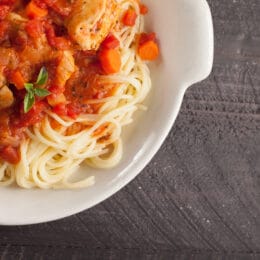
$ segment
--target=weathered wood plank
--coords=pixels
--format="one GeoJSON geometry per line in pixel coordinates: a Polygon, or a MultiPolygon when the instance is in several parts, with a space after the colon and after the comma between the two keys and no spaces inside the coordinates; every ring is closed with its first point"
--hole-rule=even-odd
{"type": "Polygon", "coordinates": [[[251,254],[228,254],[228,255],[206,252],[173,252],[165,250],[159,251],[161,252],[146,251],[138,249],[108,249],[100,249],[92,250],[84,248],[72,247],[68,248],[46,247],[34,247],[30,248],[22,246],[19,247],[15,246],[10,246],[1,249],[5,252],[0,259],[17,260],[17,259],[24,260],[30,259],[31,260],[44,260],[46,259],[51,260],[82,259],[95,260],[93,259],[104,260],[116,259],[133,260],[139,259],[146,260],[170,260],[168,259],[175,260],[220,260],[258,260],[260,256],[251,254]]]}

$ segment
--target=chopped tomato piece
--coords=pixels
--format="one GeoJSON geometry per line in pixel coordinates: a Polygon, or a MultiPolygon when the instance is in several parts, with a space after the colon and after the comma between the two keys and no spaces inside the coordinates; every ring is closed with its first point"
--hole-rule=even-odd
{"type": "Polygon", "coordinates": [[[141,45],[146,42],[149,41],[156,41],[156,35],[153,31],[152,33],[142,33],[140,36],[139,45],[141,45]]]}
{"type": "Polygon", "coordinates": [[[28,43],[28,35],[23,31],[19,31],[16,36],[13,40],[13,45],[16,50],[21,51],[25,49],[28,43]]]}
{"type": "Polygon", "coordinates": [[[0,4],[3,5],[7,5],[12,6],[15,2],[17,0],[0,0],[0,4]]]}
{"type": "Polygon", "coordinates": [[[46,33],[47,38],[50,45],[51,46],[60,50],[66,50],[70,48],[70,41],[63,37],[57,37],[54,30],[53,26],[49,24],[48,23],[45,27],[46,33]]]}
{"type": "Polygon", "coordinates": [[[47,106],[45,102],[41,101],[39,101],[35,103],[31,110],[28,111],[30,112],[24,113],[22,109],[22,112],[20,117],[20,121],[18,125],[21,127],[28,127],[37,123],[41,121],[44,116],[44,113],[43,113],[47,106]]]}
{"type": "Polygon", "coordinates": [[[63,16],[68,16],[70,14],[71,10],[71,4],[66,0],[57,0],[53,6],[52,7],[54,11],[63,16]]]}
{"type": "Polygon", "coordinates": [[[54,39],[56,38],[55,32],[53,26],[50,24],[46,23],[45,28],[46,35],[49,43],[51,46],[54,45],[55,45],[54,39]]]}
{"type": "Polygon", "coordinates": [[[0,38],[1,40],[5,38],[10,27],[10,26],[9,22],[5,21],[0,21],[0,38]]]}
{"type": "Polygon", "coordinates": [[[73,104],[68,104],[67,107],[67,115],[72,118],[75,119],[80,115],[81,111],[80,107],[73,104]]]}
{"type": "Polygon", "coordinates": [[[115,49],[120,46],[120,42],[119,41],[113,34],[109,34],[102,43],[101,47],[103,48],[114,49],[115,49]]]}
{"type": "Polygon", "coordinates": [[[122,21],[124,25],[129,26],[134,26],[136,22],[137,16],[136,12],[134,11],[136,10],[134,10],[130,8],[130,9],[127,10],[124,15],[122,21]]]}
{"type": "Polygon", "coordinates": [[[147,6],[143,4],[140,4],[140,12],[142,15],[146,15],[148,12],[149,11],[147,6]]]}
{"type": "Polygon", "coordinates": [[[43,9],[47,9],[48,7],[45,2],[44,0],[34,0],[35,4],[39,7],[43,9]]]}
{"type": "Polygon", "coordinates": [[[67,109],[66,104],[59,104],[55,106],[52,108],[52,111],[58,115],[63,116],[67,116],[67,109]]]}
{"type": "Polygon", "coordinates": [[[28,21],[25,28],[28,35],[33,38],[37,38],[40,37],[43,32],[43,26],[41,21],[37,19],[33,19],[33,20],[28,21]]]}
{"type": "Polygon", "coordinates": [[[71,44],[69,40],[64,37],[56,37],[55,39],[54,37],[53,47],[55,47],[60,50],[65,50],[69,49],[71,44]]]}
{"type": "Polygon", "coordinates": [[[0,5],[0,20],[4,20],[7,16],[10,10],[10,6],[6,5],[2,5],[1,7],[0,5]]]}
{"type": "Polygon", "coordinates": [[[0,157],[4,160],[11,164],[18,164],[20,160],[20,152],[17,150],[18,149],[11,146],[7,146],[3,148],[0,151],[0,157]]]}
{"type": "Polygon", "coordinates": [[[49,90],[51,93],[55,94],[59,94],[64,93],[65,89],[65,87],[63,87],[54,85],[50,87],[49,90]]]}
{"type": "MultiPolygon", "coordinates": [[[[44,4],[46,5],[62,16],[68,16],[70,14],[71,10],[71,3],[67,0],[43,0],[42,2],[46,3],[44,4]]],[[[41,0],[37,0],[39,1],[41,0]]]]}
{"type": "Polygon", "coordinates": [[[97,51],[95,50],[84,50],[86,51],[82,51],[79,53],[83,55],[82,56],[84,55],[86,57],[94,57],[92,58],[96,57],[97,53],[97,51]]]}

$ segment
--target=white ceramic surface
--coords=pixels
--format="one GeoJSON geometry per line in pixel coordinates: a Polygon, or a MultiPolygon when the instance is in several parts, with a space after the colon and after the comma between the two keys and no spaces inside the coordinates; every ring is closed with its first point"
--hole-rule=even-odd
{"type": "Polygon", "coordinates": [[[149,7],[150,11],[147,23],[148,29],[157,32],[160,42],[162,55],[161,60],[152,66],[153,89],[147,102],[149,107],[148,111],[139,113],[135,116],[138,123],[129,128],[124,134],[124,156],[122,162],[115,168],[111,170],[93,170],[82,168],[82,172],[88,170],[89,174],[95,174],[97,182],[95,186],[88,189],[74,191],[30,190],[24,190],[17,188],[0,188],[0,224],[5,225],[31,224],[54,220],[68,216],[89,208],[108,198],[127,184],[146,166],[160,147],[170,130],[178,114],[185,91],[189,86],[207,77],[211,71],[213,60],[213,31],[212,20],[209,8],[205,0],[164,0],[160,1],[149,0],[144,1],[149,7]]]}

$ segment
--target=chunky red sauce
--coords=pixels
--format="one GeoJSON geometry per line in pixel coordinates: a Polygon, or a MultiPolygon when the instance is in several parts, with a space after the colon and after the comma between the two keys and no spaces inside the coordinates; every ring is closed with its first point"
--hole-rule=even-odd
{"type": "MultiPolygon", "coordinates": [[[[96,47],[86,47],[85,42],[86,37],[84,33],[78,39],[76,33],[71,33],[69,23],[73,28],[78,11],[76,7],[77,0],[72,1],[64,0],[0,0],[0,160],[6,161],[12,164],[17,164],[21,158],[19,150],[21,142],[26,138],[26,129],[41,122],[48,111],[52,111],[58,115],[75,119],[82,113],[97,113],[102,104],[89,100],[106,98],[112,95],[118,86],[114,84],[104,84],[100,79],[100,75],[117,73],[121,67],[121,58],[119,50],[119,41],[110,30],[112,26],[119,23],[118,9],[114,0],[108,0],[112,2],[107,6],[109,19],[104,15],[89,31],[91,37],[96,35],[100,42],[93,44],[92,39],[89,46],[96,47]],[[45,80],[40,84],[38,80],[43,70],[45,74],[45,80]],[[98,35],[101,31],[103,34],[101,40],[98,35]]],[[[151,60],[158,56],[158,48],[153,38],[143,35],[138,53],[141,58],[151,60]]],[[[129,8],[121,22],[121,26],[134,26],[137,16],[133,10],[129,8]]],[[[86,28],[79,27],[85,33],[86,28]]],[[[86,8],[86,3],[82,3],[86,8]]]]}
{"type": "MultiPolygon", "coordinates": [[[[25,132],[26,128],[36,124],[40,122],[44,116],[47,110],[51,110],[60,115],[75,118],[81,113],[96,113],[100,105],[92,105],[87,103],[87,99],[97,99],[105,97],[109,95],[114,88],[110,87],[107,88],[98,82],[98,76],[103,73],[96,51],[81,51],[73,40],[71,40],[64,25],[64,21],[70,13],[72,7],[69,0],[36,0],[32,1],[24,0],[0,0],[0,74],[2,75],[0,81],[0,88],[4,85],[11,91],[13,100],[11,105],[0,107],[0,158],[10,163],[15,164],[20,161],[19,147],[21,143],[26,137],[25,132]],[[47,70],[49,75],[47,83],[43,86],[51,93],[48,97],[41,98],[37,96],[35,103],[28,113],[24,113],[24,100],[26,93],[24,87],[24,83],[35,82],[40,69],[44,66],[47,70]],[[57,80],[57,70],[62,58],[63,51],[70,50],[73,54],[75,64],[78,69],[71,75],[70,79],[62,83],[57,80]],[[19,14],[18,18],[9,18],[15,14],[19,14]],[[31,3],[32,7],[28,7],[31,3]]],[[[0,90],[0,104],[8,97],[1,97],[1,88],[0,90]]]]}

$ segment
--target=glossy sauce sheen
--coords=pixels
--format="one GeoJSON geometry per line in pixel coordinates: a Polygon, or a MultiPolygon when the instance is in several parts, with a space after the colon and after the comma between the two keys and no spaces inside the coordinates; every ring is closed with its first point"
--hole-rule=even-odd
{"type": "Polygon", "coordinates": [[[0,158],[10,163],[15,164],[20,161],[19,147],[22,141],[26,138],[25,131],[27,127],[34,125],[40,122],[44,116],[47,110],[51,110],[62,116],[67,116],[75,119],[80,113],[96,113],[100,105],[93,105],[87,104],[87,99],[95,99],[107,97],[113,91],[111,87],[106,88],[98,83],[98,77],[103,74],[96,51],[82,51],[79,47],[69,36],[66,28],[63,23],[69,15],[72,9],[72,4],[65,0],[52,1],[54,0],[33,1],[34,5],[48,14],[44,16],[35,17],[27,11],[30,1],[0,0],[0,70],[6,81],[5,83],[12,92],[14,99],[13,105],[0,110],[0,158]],[[47,69],[49,76],[47,84],[43,87],[50,91],[51,95],[47,98],[36,98],[36,102],[32,109],[26,114],[23,109],[23,103],[26,92],[23,87],[23,83],[36,81],[38,73],[43,66],[47,69]],[[64,50],[73,54],[75,65],[75,70],[66,84],[57,83],[57,68],[61,61],[64,50]],[[16,20],[10,19],[11,12],[20,15],[24,20],[18,19],[16,20]],[[60,103],[50,105],[51,100],[55,102],[63,97],[60,103]]]}

